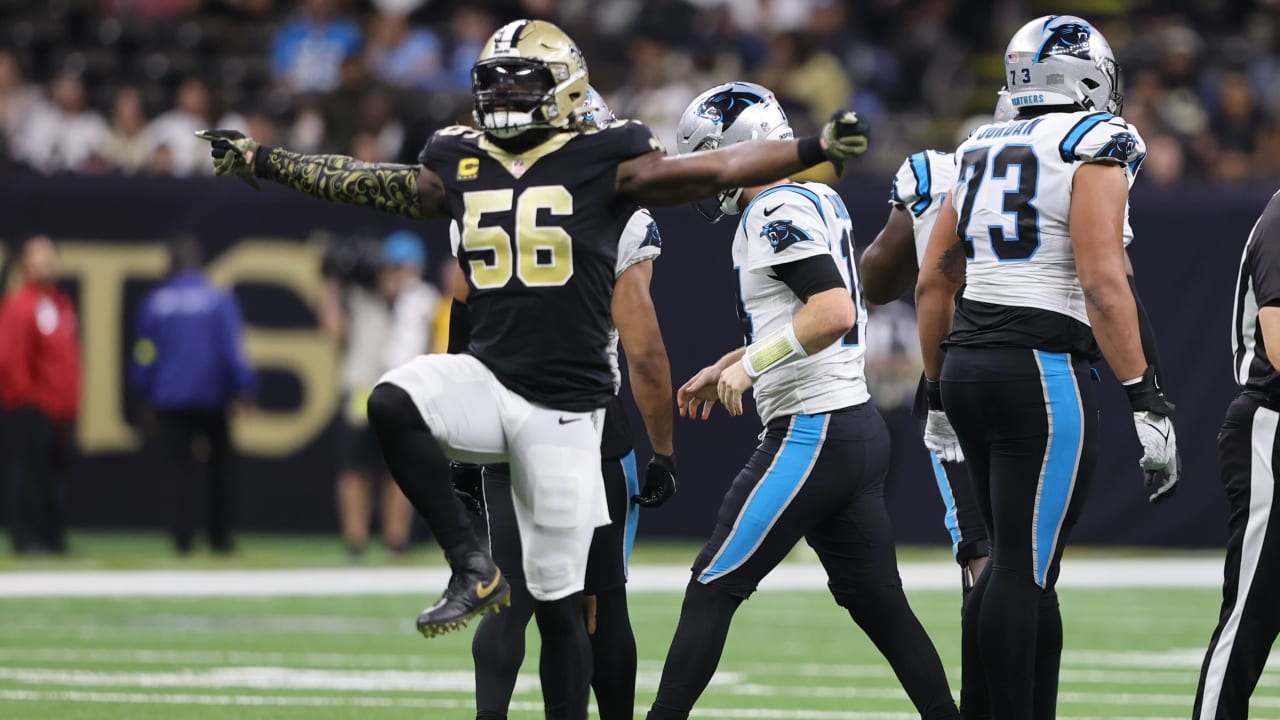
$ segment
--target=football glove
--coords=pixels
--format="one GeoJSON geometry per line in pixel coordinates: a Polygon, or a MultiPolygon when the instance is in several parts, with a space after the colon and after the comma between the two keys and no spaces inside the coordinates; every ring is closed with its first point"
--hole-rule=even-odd
{"type": "Polygon", "coordinates": [[[848,110],[841,110],[835,112],[822,130],[820,137],[825,155],[835,168],[838,174],[843,174],[843,161],[863,155],[869,147],[869,124],[858,113],[848,110]]]}
{"type": "Polygon", "coordinates": [[[1176,434],[1171,418],[1175,410],[1175,405],[1167,400],[1159,386],[1153,369],[1148,367],[1139,381],[1124,387],[1132,406],[1136,432],[1144,452],[1139,464],[1144,471],[1146,487],[1155,491],[1149,496],[1149,502],[1156,503],[1174,494],[1180,471],[1180,460],[1176,444],[1176,434]]]}
{"type": "Polygon", "coordinates": [[[944,411],[929,409],[923,438],[925,446],[943,462],[956,463],[964,462],[964,457],[957,436],[944,411]]]}
{"type": "Polygon", "coordinates": [[[211,143],[213,160],[216,176],[237,176],[254,188],[258,188],[253,171],[253,157],[259,147],[259,143],[238,130],[229,129],[197,130],[196,136],[211,143]]]}
{"type": "Polygon", "coordinates": [[[450,461],[449,469],[451,482],[453,486],[455,494],[469,512],[477,516],[484,516],[485,508],[482,484],[483,469],[481,465],[454,461],[450,461]]]}
{"type": "Polygon", "coordinates": [[[638,505],[645,508],[655,508],[662,505],[675,495],[677,487],[676,478],[676,467],[674,456],[668,456],[655,453],[648,464],[644,481],[639,494],[632,496],[631,500],[638,505]]]}

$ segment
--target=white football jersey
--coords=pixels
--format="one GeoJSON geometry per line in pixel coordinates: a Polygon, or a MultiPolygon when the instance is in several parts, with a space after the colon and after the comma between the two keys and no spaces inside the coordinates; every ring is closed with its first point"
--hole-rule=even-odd
{"type": "MultiPolygon", "coordinates": [[[[957,180],[949,199],[958,213],[958,229],[969,259],[963,298],[1004,306],[1036,308],[1065,315],[1089,325],[1084,298],[1077,275],[1069,225],[1073,175],[1080,166],[1093,161],[1121,164],[1131,185],[1146,151],[1137,129],[1111,113],[1083,111],[1053,114],[980,126],[956,151],[957,180]]],[[[1126,236],[1130,236],[1126,213],[1126,236]]]]}
{"type": "Polygon", "coordinates": [[[848,212],[838,193],[821,183],[805,182],[773,186],[755,197],[742,214],[733,245],[732,256],[739,286],[739,314],[747,344],[786,326],[805,303],[783,282],[774,275],[772,267],[823,254],[831,257],[854,300],[858,318],[850,333],[817,353],[763,373],[753,387],[758,414],[765,423],[779,416],[823,413],[866,402],[870,399],[864,375],[865,311],[853,253],[852,228],[848,212]]]}
{"type": "Polygon", "coordinates": [[[922,265],[928,241],[944,198],[955,184],[956,170],[953,154],[934,150],[926,150],[912,155],[905,160],[895,176],[890,195],[890,203],[906,209],[912,214],[917,266],[922,265]]]}
{"type": "MultiPolygon", "coordinates": [[[[619,238],[617,257],[615,267],[615,280],[620,277],[625,270],[641,262],[655,260],[661,253],[661,239],[656,222],[647,209],[641,208],[632,213],[619,238]]],[[[620,370],[618,349],[619,335],[615,326],[610,332],[607,353],[614,380],[615,394],[620,392],[622,379],[620,370]]],[[[454,220],[450,225],[450,237],[452,253],[456,258],[460,242],[458,223],[454,220]]]]}

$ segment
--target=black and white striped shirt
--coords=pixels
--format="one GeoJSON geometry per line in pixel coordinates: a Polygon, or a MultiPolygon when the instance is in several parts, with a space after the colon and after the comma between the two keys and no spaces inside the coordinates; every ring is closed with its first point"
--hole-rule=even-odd
{"type": "Polygon", "coordinates": [[[1251,232],[1244,249],[1237,283],[1232,328],[1235,379],[1242,387],[1263,392],[1280,399],[1280,376],[1269,357],[1258,320],[1259,307],[1280,306],[1280,193],[1276,193],[1269,202],[1251,232]]]}

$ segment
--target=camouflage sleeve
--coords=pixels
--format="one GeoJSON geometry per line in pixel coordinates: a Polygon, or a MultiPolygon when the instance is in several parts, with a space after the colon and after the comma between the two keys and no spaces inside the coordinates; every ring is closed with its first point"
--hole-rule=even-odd
{"type": "Polygon", "coordinates": [[[419,219],[424,215],[418,192],[419,166],[383,163],[367,163],[341,155],[306,155],[278,148],[264,148],[255,159],[255,174],[326,201],[370,207],[386,212],[419,219]]]}

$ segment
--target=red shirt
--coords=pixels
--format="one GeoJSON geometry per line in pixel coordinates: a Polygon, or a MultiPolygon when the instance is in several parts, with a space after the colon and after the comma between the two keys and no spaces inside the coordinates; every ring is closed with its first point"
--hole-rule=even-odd
{"type": "Polygon", "coordinates": [[[57,421],[73,420],[77,414],[80,396],[80,354],[78,342],[78,325],[73,306],[66,294],[54,285],[39,285],[28,282],[10,295],[0,308],[0,400],[7,409],[35,406],[57,421]]]}

